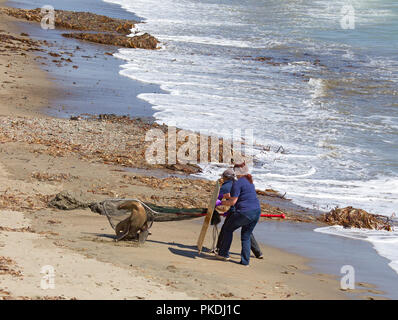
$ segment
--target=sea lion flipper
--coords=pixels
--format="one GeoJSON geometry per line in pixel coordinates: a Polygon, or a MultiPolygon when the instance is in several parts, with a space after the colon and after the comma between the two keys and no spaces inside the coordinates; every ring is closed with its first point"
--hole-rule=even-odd
{"type": "Polygon", "coordinates": [[[117,224],[115,228],[116,236],[116,241],[119,241],[126,237],[129,234],[130,230],[130,218],[126,218],[128,219],[123,220],[117,224]]]}

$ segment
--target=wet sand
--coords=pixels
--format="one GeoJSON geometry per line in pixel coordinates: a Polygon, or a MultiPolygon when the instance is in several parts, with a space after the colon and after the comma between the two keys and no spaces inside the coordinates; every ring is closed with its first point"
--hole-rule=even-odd
{"type": "Polygon", "coordinates": [[[398,277],[396,272],[388,265],[391,261],[379,255],[373,247],[371,243],[364,241],[329,235],[312,231],[320,226],[310,223],[306,223],[286,222],[282,223],[274,222],[262,223],[256,227],[255,233],[256,239],[271,246],[304,256],[311,259],[309,266],[313,269],[309,272],[316,273],[320,272],[333,275],[338,278],[342,278],[341,268],[346,265],[353,266],[355,271],[356,290],[351,292],[353,296],[358,298],[363,295],[367,285],[363,286],[363,284],[373,284],[371,292],[367,292],[368,294],[375,293],[374,297],[380,295],[393,299],[398,299],[398,277]]]}
{"type": "MultiPolygon", "coordinates": [[[[17,52],[10,50],[0,51],[0,67],[1,81],[0,86],[1,90],[0,95],[0,114],[5,115],[37,115],[41,114],[41,110],[49,105],[51,100],[55,98],[59,92],[55,84],[50,80],[50,76],[38,66],[35,61],[35,55],[31,54],[23,50],[17,52]]],[[[12,35],[19,38],[28,38],[21,35],[22,29],[17,24],[13,23],[14,19],[2,15],[0,23],[0,29],[5,34],[12,35]]],[[[0,5],[5,2],[1,0],[0,5]]]]}
{"type": "MultiPolygon", "coordinates": [[[[141,93],[162,92],[158,86],[143,83],[129,79],[118,74],[122,61],[110,55],[117,51],[117,47],[90,43],[62,37],[65,30],[43,30],[35,23],[30,23],[18,19],[17,24],[29,33],[34,40],[45,40],[52,43],[56,42],[56,46],[51,48],[51,52],[59,54],[58,58],[54,59],[45,52],[38,55],[43,58],[38,60],[40,67],[48,73],[48,77],[52,79],[53,85],[59,89],[43,112],[51,116],[62,117],[68,117],[85,113],[93,113],[98,114],[111,113],[152,119],[153,111],[151,105],[136,96],[141,93]],[[60,58],[71,59],[72,62],[53,63],[52,60],[60,60],[60,58]]],[[[58,9],[81,11],[88,11],[121,19],[140,20],[139,18],[122,10],[119,6],[107,4],[101,1],[92,0],[78,1],[46,1],[8,1],[7,4],[14,7],[32,9],[45,5],[51,5],[58,9]]]]}

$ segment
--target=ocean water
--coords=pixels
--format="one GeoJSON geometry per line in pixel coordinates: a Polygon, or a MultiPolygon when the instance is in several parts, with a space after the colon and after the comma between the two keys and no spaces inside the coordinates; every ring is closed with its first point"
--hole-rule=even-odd
{"type": "MultiPolygon", "coordinates": [[[[389,0],[197,0],[104,0],[118,5],[143,19],[144,23],[137,26],[133,33],[149,32],[162,42],[160,51],[122,49],[115,55],[124,61],[120,74],[136,80],[160,85],[167,93],[144,93],[138,97],[152,104],[158,123],[174,124],[183,128],[227,136],[233,128],[252,129],[255,141],[253,174],[257,188],[272,188],[278,190],[301,205],[326,211],[334,207],[349,205],[387,216],[398,212],[398,1],[389,0]],[[354,10],[352,29],[344,29],[344,7],[350,4],[354,10]],[[255,57],[267,57],[268,61],[256,61],[255,57]],[[279,152],[281,145],[285,153],[279,152]]],[[[214,180],[224,168],[207,164],[202,175],[214,180]]],[[[332,229],[335,234],[344,233],[338,229],[332,229]]],[[[388,242],[379,245],[386,247],[388,242]]],[[[395,261],[391,266],[397,268],[395,261]]]]}
{"type": "Polygon", "coordinates": [[[326,234],[342,236],[348,238],[366,241],[371,243],[374,248],[378,253],[380,255],[390,260],[389,266],[398,273],[398,230],[395,229],[393,232],[383,231],[370,230],[356,229],[358,228],[345,229],[341,226],[332,226],[328,227],[324,227],[315,229],[314,231],[326,234]]]}
{"type": "MultiPolygon", "coordinates": [[[[377,213],[390,215],[398,209],[398,57],[398,3],[394,1],[351,1],[355,11],[355,29],[341,29],[341,8],[348,2],[339,1],[205,0],[163,0],[106,0],[115,3],[143,18],[145,23],[138,26],[134,32],[149,32],[161,40],[163,49],[156,51],[121,49],[116,56],[125,60],[121,74],[141,81],[158,84],[169,94],[143,94],[139,97],[154,105],[155,116],[160,123],[175,123],[179,127],[196,130],[208,130],[215,134],[235,128],[253,129],[256,144],[272,147],[269,152],[258,149],[254,151],[256,161],[253,170],[257,186],[277,189],[304,205],[326,210],[335,206],[353,205],[377,213]],[[268,57],[281,65],[273,65],[254,60],[255,57],[268,57]],[[284,154],[275,152],[281,146],[286,150],[284,154]]],[[[204,175],[215,176],[221,169],[207,166],[204,175]]]]}

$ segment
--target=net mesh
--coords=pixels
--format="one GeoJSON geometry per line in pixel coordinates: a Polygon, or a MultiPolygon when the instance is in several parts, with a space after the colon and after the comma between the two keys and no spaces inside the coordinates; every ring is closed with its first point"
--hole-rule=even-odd
{"type": "Polygon", "coordinates": [[[188,208],[190,209],[164,206],[160,206],[150,203],[143,202],[137,199],[109,199],[101,202],[97,205],[96,210],[100,213],[106,215],[111,226],[114,230],[118,223],[128,218],[131,214],[131,210],[121,209],[117,208],[125,202],[130,201],[136,201],[142,204],[146,211],[147,215],[148,227],[151,227],[156,217],[161,222],[161,216],[170,215],[183,215],[188,217],[191,216],[201,216],[207,212],[207,208],[188,208]]]}

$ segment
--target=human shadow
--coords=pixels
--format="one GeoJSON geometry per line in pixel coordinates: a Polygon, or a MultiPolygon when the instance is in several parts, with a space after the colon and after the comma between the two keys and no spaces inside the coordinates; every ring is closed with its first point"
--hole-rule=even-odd
{"type": "Polygon", "coordinates": [[[104,238],[114,239],[114,240],[116,239],[116,235],[108,234],[98,233],[82,232],[82,234],[91,235],[104,238]]]}
{"type": "MultiPolygon", "coordinates": [[[[206,247],[203,247],[201,253],[198,252],[198,250],[197,246],[193,245],[187,245],[179,243],[173,242],[166,242],[155,240],[147,240],[147,242],[157,243],[160,244],[167,245],[170,247],[168,248],[171,253],[193,259],[199,258],[211,260],[217,260],[215,256],[209,254],[212,254],[212,250],[206,247]],[[178,248],[173,248],[176,247],[178,248]]],[[[241,254],[231,252],[230,255],[239,255],[241,254]]]]}

